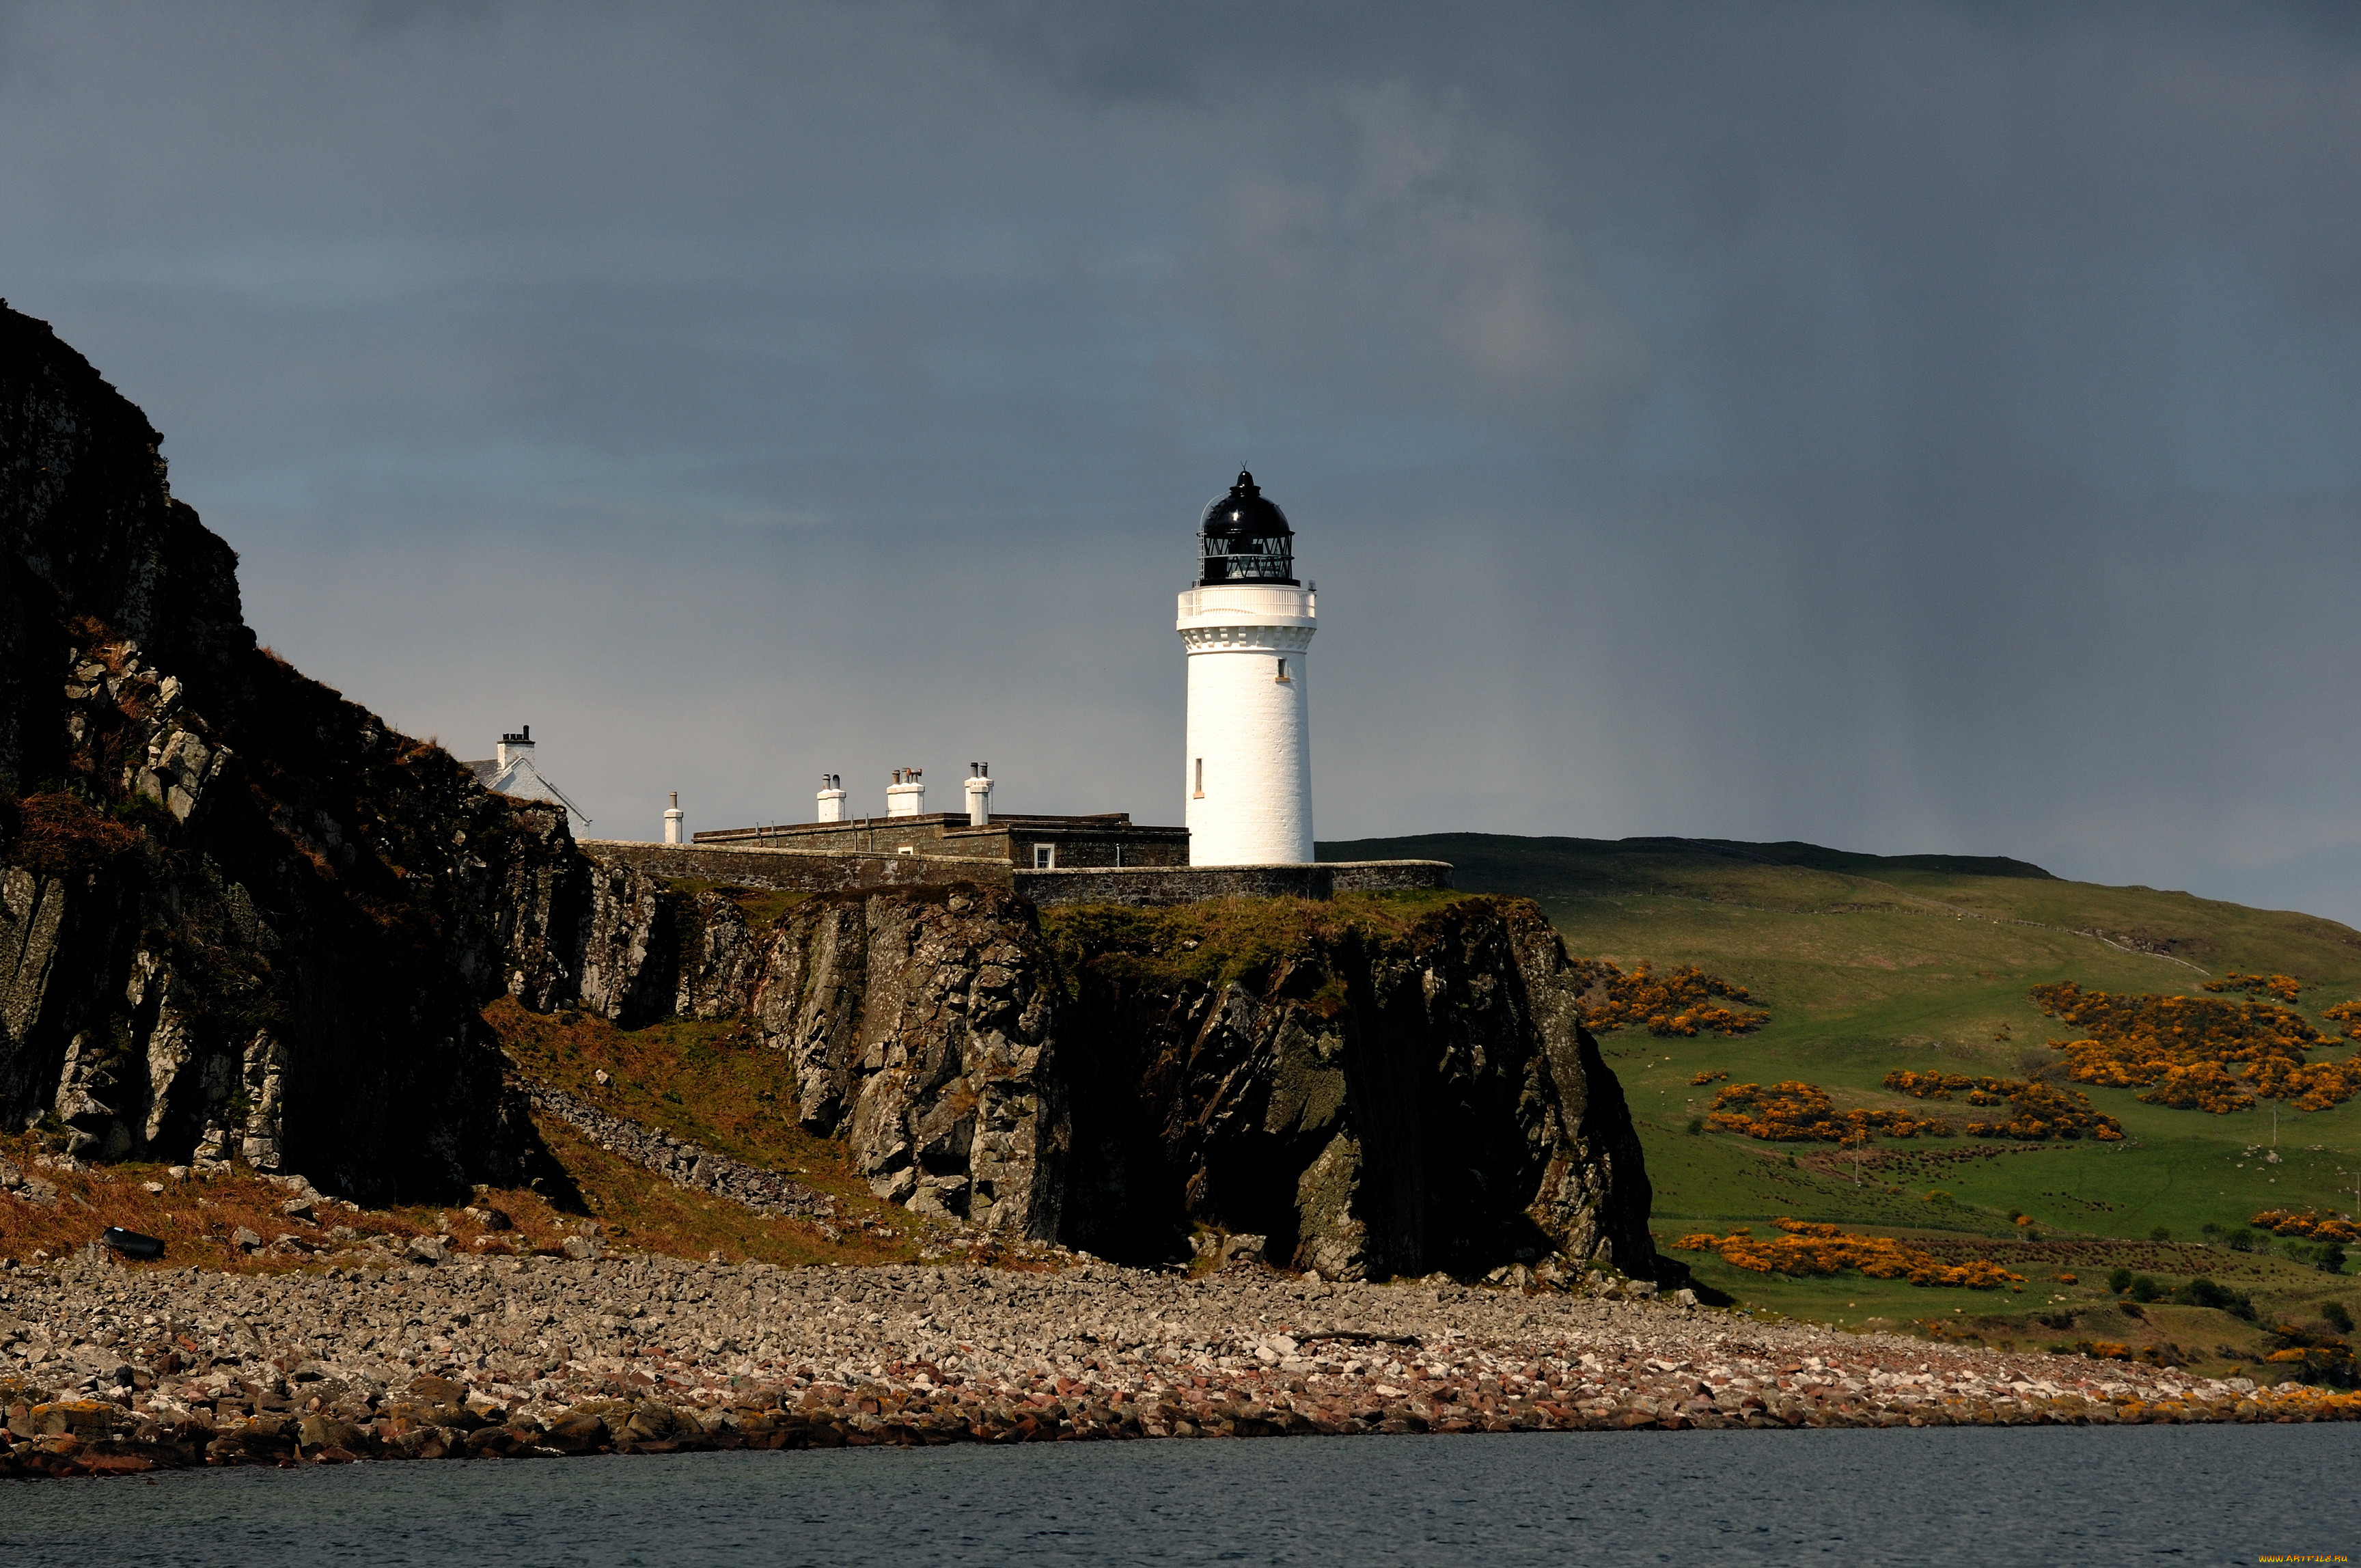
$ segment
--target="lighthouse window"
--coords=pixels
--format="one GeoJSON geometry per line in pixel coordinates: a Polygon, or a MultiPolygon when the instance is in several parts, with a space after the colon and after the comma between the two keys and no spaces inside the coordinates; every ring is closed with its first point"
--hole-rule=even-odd
{"type": "Polygon", "coordinates": [[[1194,770],[1193,798],[1204,798],[1203,779],[1203,760],[1199,758],[1195,760],[1194,770]]]}
{"type": "Polygon", "coordinates": [[[1275,680],[1279,683],[1290,683],[1290,677],[1287,659],[1279,658],[1276,661],[1277,670],[1275,680]]]}

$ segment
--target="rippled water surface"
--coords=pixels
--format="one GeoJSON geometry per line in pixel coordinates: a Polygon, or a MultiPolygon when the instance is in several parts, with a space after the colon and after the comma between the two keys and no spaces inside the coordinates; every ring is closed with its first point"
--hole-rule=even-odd
{"type": "Polygon", "coordinates": [[[2243,1563],[2290,1552],[2356,1554],[2361,1426],[2302,1426],[1560,1434],[866,1450],[213,1471],[141,1479],[0,1484],[0,1563],[196,1564],[254,1568],[335,1562],[631,1565],[1213,1563],[1508,1564],[1686,1562],[1884,1563],[2243,1563]]]}

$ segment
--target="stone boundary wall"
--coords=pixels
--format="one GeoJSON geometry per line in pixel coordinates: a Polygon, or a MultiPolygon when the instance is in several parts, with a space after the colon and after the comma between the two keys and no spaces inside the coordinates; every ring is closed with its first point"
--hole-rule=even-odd
{"type": "Polygon", "coordinates": [[[966,882],[1007,888],[1038,905],[1106,903],[1137,905],[1174,905],[1224,897],[1293,897],[1324,900],[1340,894],[1451,889],[1453,866],[1436,860],[1222,866],[1173,866],[1027,869],[961,857],[920,854],[844,854],[763,848],[587,839],[579,845],[591,858],[666,878],[694,878],[728,885],[789,891],[819,892],[966,882]]]}
{"type": "Polygon", "coordinates": [[[1093,868],[1015,871],[1013,891],[1040,906],[1078,904],[1170,905],[1228,897],[1293,897],[1325,900],[1338,894],[1451,889],[1453,867],[1433,860],[1199,867],[1093,868]]]}
{"type": "Polygon", "coordinates": [[[939,884],[957,881],[1006,888],[1013,871],[1005,862],[963,857],[920,854],[854,854],[757,847],[666,844],[639,841],[584,839],[578,847],[601,863],[622,864],[664,879],[695,878],[727,885],[788,891],[821,892],[898,885],[939,884]]]}
{"type": "Polygon", "coordinates": [[[694,835],[687,848],[766,849],[809,854],[880,856],[899,854],[905,848],[917,854],[1030,866],[1035,844],[1053,845],[1060,866],[1186,865],[1191,834],[1186,828],[1134,825],[1118,813],[1093,817],[1025,817],[996,814],[988,827],[971,827],[965,817],[929,816],[853,819],[841,824],[803,825],[770,828],[713,830],[694,835]]]}

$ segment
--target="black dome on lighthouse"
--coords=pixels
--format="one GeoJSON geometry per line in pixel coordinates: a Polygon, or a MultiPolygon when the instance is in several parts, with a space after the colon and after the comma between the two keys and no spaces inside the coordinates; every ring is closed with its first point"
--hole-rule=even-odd
{"type": "Polygon", "coordinates": [[[1292,585],[1292,531],[1281,508],[1263,495],[1249,471],[1242,470],[1227,493],[1210,501],[1201,515],[1199,587],[1238,582],[1259,582],[1292,585]]]}

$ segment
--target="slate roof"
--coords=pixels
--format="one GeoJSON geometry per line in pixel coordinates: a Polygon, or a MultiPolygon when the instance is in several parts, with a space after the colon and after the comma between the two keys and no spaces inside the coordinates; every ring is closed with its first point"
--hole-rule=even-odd
{"type": "Polygon", "coordinates": [[[528,751],[514,750],[505,768],[495,759],[465,762],[478,782],[489,791],[525,799],[562,804],[578,823],[588,825],[591,820],[576,804],[537,773],[528,751]]]}

